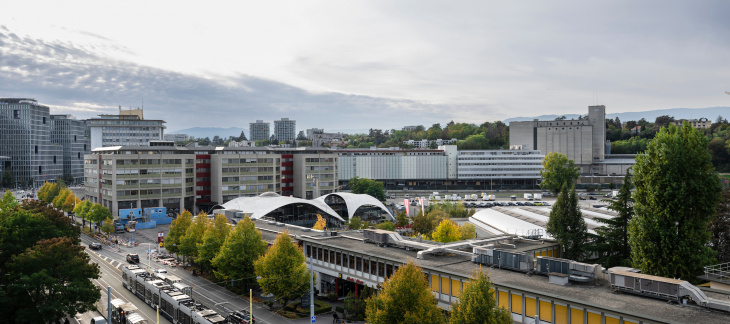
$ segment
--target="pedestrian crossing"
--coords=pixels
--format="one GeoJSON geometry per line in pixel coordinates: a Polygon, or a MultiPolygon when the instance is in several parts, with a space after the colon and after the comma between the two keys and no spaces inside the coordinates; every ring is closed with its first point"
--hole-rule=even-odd
{"type": "Polygon", "coordinates": [[[103,256],[99,255],[99,257],[103,259],[114,267],[115,267],[120,270],[122,270],[122,267],[126,264],[119,261],[106,256],[103,256]]]}

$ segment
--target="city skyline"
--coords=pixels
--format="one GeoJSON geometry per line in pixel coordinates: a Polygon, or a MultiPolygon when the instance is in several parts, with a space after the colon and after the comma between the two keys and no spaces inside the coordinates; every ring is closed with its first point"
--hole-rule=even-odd
{"type": "Polygon", "coordinates": [[[51,107],[55,113],[70,114],[82,119],[113,112],[119,107],[147,107],[149,118],[166,119],[170,131],[199,126],[242,126],[259,119],[272,121],[286,115],[299,122],[298,130],[316,127],[331,129],[401,128],[416,118],[419,124],[504,120],[511,117],[581,113],[588,104],[604,104],[613,112],[642,111],[667,108],[728,106],[726,68],[728,23],[720,15],[729,5],[722,2],[687,3],[683,2],[597,4],[566,1],[506,4],[463,1],[445,5],[434,2],[273,3],[249,5],[226,3],[191,9],[192,3],[127,4],[120,6],[81,1],[74,5],[29,2],[4,4],[10,18],[0,25],[0,81],[5,85],[3,97],[31,97],[51,107]],[[32,10],[34,20],[24,17],[32,10]],[[208,119],[200,119],[201,110],[208,119]]]}

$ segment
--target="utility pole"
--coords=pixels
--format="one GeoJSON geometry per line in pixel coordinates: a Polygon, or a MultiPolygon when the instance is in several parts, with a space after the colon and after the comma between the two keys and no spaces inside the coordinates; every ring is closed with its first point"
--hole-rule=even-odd
{"type": "Polygon", "coordinates": [[[314,259],[310,258],[310,310],[311,322],[314,323],[316,322],[316,318],[314,312],[314,302],[315,302],[313,294],[313,260],[314,259]]]}
{"type": "Polygon", "coordinates": [[[111,322],[111,317],[112,313],[111,306],[111,288],[109,285],[107,288],[108,303],[107,312],[107,320],[110,324],[111,322]]]}

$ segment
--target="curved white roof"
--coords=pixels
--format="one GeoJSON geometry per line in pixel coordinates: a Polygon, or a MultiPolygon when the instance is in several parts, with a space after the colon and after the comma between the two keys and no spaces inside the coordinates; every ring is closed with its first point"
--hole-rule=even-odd
{"type": "Polygon", "coordinates": [[[549,239],[553,239],[546,231],[544,227],[513,217],[492,209],[485,209],[475,213],[471,218],[475,219],[471,222],[478,226],[486,225],[489,232],[496,230],[503,233],[517,235],[529,235],[537,231],[541,232],[544,238],[549,239]]]}
{"type": "Polygon", "coordinates": [[[286,196],[281,196],[272,192],[268,192],[258,196],[252,197],[242,197],[231,200],[219,206],[225,209],[239,210],[245,213],[250,214],[252,219],[262,218],[273,211],[284,206],[291,204],[305,204],[313,206],[321,210],[325,213],[344,222],[344,220],[330,207],[322,201],[316,200],[308,200],[286,196]]]}
{"type": "Polygon", "coordinates": [[[365,194],[357,194],[342,192],[336,192],[319,197],[314,200],[324,203],[326,198],[331,195],[337,196],[343,199],[347,207],[348,213],[348,219],[352,218],[357,210],[358,209],[363,206],[368,205],[374,206],[380,208],[386,212],[391,218],[395,218],[394,217],[383,203],[377,199],[369,195],[365,194]]]}

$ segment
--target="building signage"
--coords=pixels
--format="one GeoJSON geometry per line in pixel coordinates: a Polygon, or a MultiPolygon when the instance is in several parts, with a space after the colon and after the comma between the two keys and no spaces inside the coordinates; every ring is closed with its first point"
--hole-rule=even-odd
{"type": "Polygon", "coordinates": [[[348,276],[346,279],[349,281],[354,282],[358,284],[359,284],[363,285],[364,283],[363,281],[358,279],[352,278],[348,276]]]}

